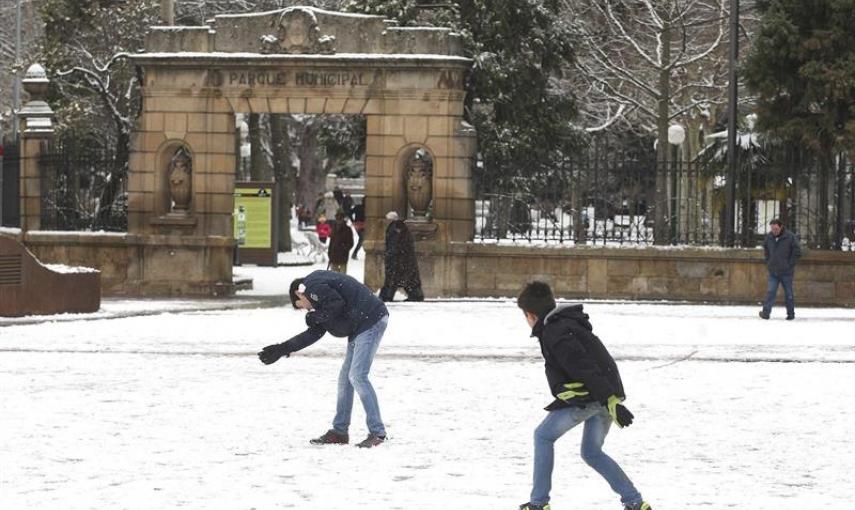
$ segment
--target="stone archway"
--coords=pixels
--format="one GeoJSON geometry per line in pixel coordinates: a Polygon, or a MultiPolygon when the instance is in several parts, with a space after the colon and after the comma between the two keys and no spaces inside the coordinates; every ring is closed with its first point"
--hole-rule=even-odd
{"type": "MultiPolygon", "coordinates": [[[[459,38],[447,29],[427,27],[403,28],[378,16],[337,13],[306,7],[293,7],[265,13],[217,16],[210,25],[195,27],[153,27],[146,44],[146,52],[132,56],[141,71],[143,109],[133,138],[129,172],[129,233],[165,237],[163,242],[178,245],[190,237],[203,245],[222,245],[222,238],[231,238],[235,166],[234,113],[364,114],[367,125],[366,154],[366,283],[376,289],[382,282],[382,245],[385,213],[393,209],[406,218],[405,162],[400,156],[408,147],[424,147],[432,161],[430,226],[420,225],[418,250],[426,254],[423,277],[426,294],[443,293],[443,258],[429,257],[454,241],[471,241],[474,229],[474,198],[469,171],[475,148],[473,131],[463,122],[464,75],[471,62],[462,56],[459,38]],[[192,153],[192,195],[186,218],[170,216],[165,148],[184,144],[192,153]]],[[[220,248],[210,261],[211,279],[231,279],[230,251],[220,248]]]]}

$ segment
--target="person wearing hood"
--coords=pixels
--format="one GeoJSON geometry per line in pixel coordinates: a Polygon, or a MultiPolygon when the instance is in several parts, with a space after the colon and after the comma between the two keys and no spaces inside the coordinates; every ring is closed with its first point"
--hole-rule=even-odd
{"type": "Polygon", "coordinates": [[[386,229],[385,238],[384,267],[384,284],[379,293],[380,299],[387,303],[393,301],[398,288],[403,288],[407,296],[406,301],[423,301],[424,297],[415,250],[414,239],[405,222],[399,218],[395,210],[387,213],[386,218],[389,223],[386,229]]]}
{"type": "Polygon", "coordinates": [[[787,313],[786,319],[791,320],[795,319],[794,306],[794,297],[793,286],[795,266],[802,253],[797,238],[792,232],[785,228],[779,219],[773,219],[770,223],[770,231],[764,238],[764,258],[768,270],[767,291],[762,309],[758,315],[763,319],[768,320],[775,301],[779,285],[784,288],[786,309],[787,313]]]}
{"type": "Polygon", "coordinates": [[[525,286],[516,301],[532,331],[532,336],[537,337],[545,363],[546,378],[554,400],[546,407],[547,415],[534,432],[534,466],[533,487],[528,504],[520,505],[519,510],[548,510],[554,461],[554,442],[578,424],[584,424],[581,449],[582,459],[603,477],[620,497],[625,510],[651,510],[650,504],[646,502],[625,473],[613,459],[603,452],[602,445],[613,422],[620,428],[631,425],[634,416],[622,403],[625,398],[624,390],[616,363],[598,337],[593,334],[589,316],[583,312],[582,305],[568,305],[557,307],[549,284],[535,281],[525,286]]]}

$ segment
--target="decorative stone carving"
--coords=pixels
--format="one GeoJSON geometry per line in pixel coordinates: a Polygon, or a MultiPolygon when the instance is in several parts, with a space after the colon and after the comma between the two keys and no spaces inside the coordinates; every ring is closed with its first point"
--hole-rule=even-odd
{"type": "Polygon", "coordinates": [[[422,220],[427,220],[427,213],[432,200],[432,161],[428,153],[423,149],[418,149],[410,158],[407,163],[406,174],[406,179],[407,197],[409,204],[413,211],[413,219],[422,220]]]}
{"type": "Polygon", "coordinates": [[[278,30],[276,35],[271,34],[262,36],[262,53],[307,54],[335,54],[334,44],[335,36],[322,36],[320,30],[316,16],[312,10],[302,7],[293,7],[284,10],[277,20],[275,25],[278,30]]]}
{"type": "Polygon", "coordinates": [[[171,214],[187,216],[191,199],[191,186],[192,158],[188,150],[182,146],[176,150],[170,162],[168,176],[171,201],[171,214]]]}

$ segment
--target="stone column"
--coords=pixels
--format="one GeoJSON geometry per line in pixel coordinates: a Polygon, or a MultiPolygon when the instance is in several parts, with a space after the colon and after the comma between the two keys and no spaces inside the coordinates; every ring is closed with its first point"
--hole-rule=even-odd
{"type": "Polygon", "coordinates": [[[43,67],[34,63],[27,71],[22,82],[25,90],[30,96],[30,100],[21,109],[18,114],[22,124],[21,140],[20,187],[20,219],[22,231],[39,230],[41,226],[41,174],[39,162],[42,154],[46,152],[53,137],[53,112],[50,107],[44,100],[49,82],[43,67]]]}

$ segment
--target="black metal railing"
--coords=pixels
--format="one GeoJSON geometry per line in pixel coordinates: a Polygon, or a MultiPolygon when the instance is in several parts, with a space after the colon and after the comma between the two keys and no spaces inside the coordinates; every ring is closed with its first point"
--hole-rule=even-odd
{"type": "Polygon", "coordinates": [[[825,162],[788,150],[744,161],[736,176],[736,191],[733,203],[728,204],[725,188],[727,168],[713,161],[655,161],[655,154],[622,154],[616,151],[592,151],[574,158],[545,174],[533,175],[521,171],[514,175],[497,176],[488,172],[476,172],[476,241],[511,241],[600,245],[725,245],[726,208],[733,207],[735,246],[754,247],[759,245],[772,219],[779,218],[811,248],[835,249],[855,240],[855,167],[841,154],[825,162]]]}
{"type": "Polygon", "coordinates": [[[61,139],[52,143],[48,152],[41,155],[40,162],[42,201],[41,229],[46,230],[81,231],[127,231],[126,162],[118,158],[115,150],[86,140],[61,139]]]}

